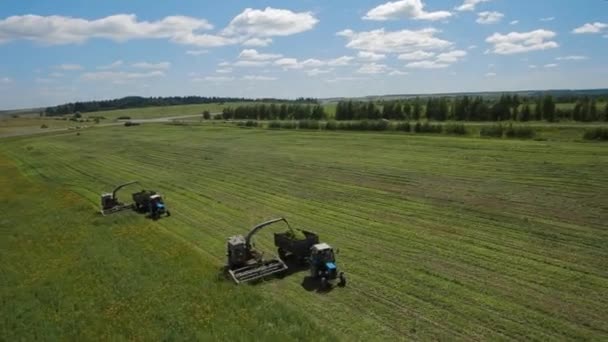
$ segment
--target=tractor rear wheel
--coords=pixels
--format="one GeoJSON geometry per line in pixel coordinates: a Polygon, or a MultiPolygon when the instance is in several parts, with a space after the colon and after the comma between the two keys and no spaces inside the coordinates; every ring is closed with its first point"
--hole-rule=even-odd
{"type": "Polygon", "coordinates": [[[286,260],[286,253],[282,248],[278,248],[277,253],[278,251],[279,258],[284,261],[286,260]]]}
{"type": "Polygon", "coordinates": [[[346,278],[343,272],[340,272],[339,276],[340,282],[339,280],[338,286],[343,287],[345,287],[347,282],[346,279],[346,278]]]}
{"type": "Polygon", "coordinates": [[[171,214],[169,210],[166,211],[166,216],[171,216],[171,214]]]}
{"type": "Polygon", "coordinates": [[[320,289],[322,290],[326,290],[328,287],[328,281],[326,277],[322,277],[321,280],[320,289]]]}

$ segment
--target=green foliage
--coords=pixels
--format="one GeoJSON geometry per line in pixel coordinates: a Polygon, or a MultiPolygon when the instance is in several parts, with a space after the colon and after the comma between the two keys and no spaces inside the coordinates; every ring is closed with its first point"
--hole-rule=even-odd
{"type": "Polygon", "coordinates": [[[273,129],[280,129],[281,127],[281,122],[279,121],[270,121],[268,124],[268,128],[273,129]]]}
{"type": "Polygon", "coordinates": [[[447,124],[444,126],[444,130],[446,134],[461,135],[466,135],[467,131],[464,124],[447,124]]]}
{"type": "Polygon", "coordinates": [[[590,129],[585,132],[583,136],[583,139],[588,140],[608,140],[608,128],[598,127],[596,128],[590,129]]]}
{"type": "Polygon", "coordinates": [[[298,121],[298,128],[301,129],[306,129],[317,130],[321,128],[321,125],[319,121],[315,120],[302,120],[298,121]]]}
{"type": "Polygon", "coordinates": [[[536,135],[536,131],[534,128],[527,126],[513,126],[512,124],[508,124],[510,125],[504,130],[505,137],[510,138],[529,139],[533,139],[536,135]]]}
{"type": "Polygon", "coordinates": [[[280,128],[283,129],[296,129],[297,127],[297,122],[295,121],[284,121],[280,122],[280,128]]]}
{"type": "Polygon", "coordinates": [[[501,138],[503,135],[505,128],[500,124],[494,124],[496,125],[483,126],[480,131],[480,136],[483,137],[488,137],[501,138]]]}
{"type": "Polygon", "coordinates": [[[45,129],[49,127],[45,124],[43,124],[39,127],[42,129],[45,129]]]}
{"type": "Polygon", "coordinates": [[[431,123],[427,121],[422,124],[420,122],[416,122],[414,126],[414,132],[417,133],[428,133],[439,134],[443,132],[443,126],[438,124],[431,124],[431,123]]]}
{"type": "Polygon", "coordinates": [[[409,132],[411,131],[411,126],[409,122],[400,122],[396,124],[395,129],[396,130],[398,131],[409,132]]]}
{"type": "Polygon", "coordinates": [[[116,119],[118,120],[131,120],[131,117],[129,116],[121,116],[116,119]]]}
{"type": "Polygon", "coordinates": [[[203,117],[203,119],[207,120],[211,119],[211,115],[209,111],[210,110],[205,110],[202,115],[203,117]]]}
{"type": "Polygon", "coordinates": [[[339,123],[338,122],[334,120],[331,120],[327,122],[325,128],[327,130],[337,130],[338,128],[339,123]]]}

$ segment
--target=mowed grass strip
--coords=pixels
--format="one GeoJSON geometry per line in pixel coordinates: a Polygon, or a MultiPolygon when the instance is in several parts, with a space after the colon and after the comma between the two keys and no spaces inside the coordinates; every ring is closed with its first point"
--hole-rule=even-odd
{"type": "Polygon", "coordinates": [[[102,217],[79,195],[52,181],[26,179],[5,155],[0,155],[0,184],[4,195],[0,202],[4,212],[0,221],[0,339],[9,341],[42,339],[113,340],[121,339],[146,340],[186,339],[195,340],[245,340],[254,337],[266,340],[285,340],[332,339],[331,333],[322,329],[295,310],[287,308],[278,301],[265,298],[253,288],[235,286],[218,278],[218,269],[215,264],[207,262],[205,247],[175,237],[173,232],[134,213],[119,213],[114,216],[102,217]]]}
{"type": "MultiPolygon", "coordinates": [[[[286,216],[294,226],[318,232],[323,239],[341,250],[337,262],[348,274],[349,286],[322,295],[302,289],[303,273],[249,288],[251,292],[282,303],[345,339],[413,338],[420,339],[510,339],[605,338],[608,334],[605,291],[608,287],[606,218],[608,211],[608,176],[603,172],[608,164],[608,155],[603,144],[563,142],[514,141],[367,133],[246,130],[232,128],[149,125],[134,129],[101,129],[77,135],[67,135],[13,140],[2,146],[4,151],[19,163],[19,170],[36,179],[70,187],[93,212],[97,205],[99,193],[123,181],[134,179],[163,192],[173,215],[156,223],[186,248],[200,248],[200,263],[218,269],[224,262],[226,236],[238,233],[269,217],[286,216]]],[[[256,236],[257,245],[268,253],[274,253],[269,230],[256,236]]],[[[116,226],[127,224],[117,219],[116,226]]]]}

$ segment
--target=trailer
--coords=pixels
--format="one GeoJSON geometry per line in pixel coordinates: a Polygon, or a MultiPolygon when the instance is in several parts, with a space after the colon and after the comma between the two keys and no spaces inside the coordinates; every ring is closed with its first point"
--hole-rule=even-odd
{"type": "Polygon", "coordinates": [[[291,257],[296,259],[298,263],[304,264],[308,262],[310,255],[312,246],[319,243],[319,236],[313,232],[301,230],[300,231],[303,235],[299,236],[292,229],[286,232],[274,233],[274,243],[277,248],[278,254],[282,260],[286,260],[291,257]]]}

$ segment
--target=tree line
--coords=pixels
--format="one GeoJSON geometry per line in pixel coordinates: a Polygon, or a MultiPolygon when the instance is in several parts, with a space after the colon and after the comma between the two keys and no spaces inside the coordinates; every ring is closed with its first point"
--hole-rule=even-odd
{"type": "Polygon", "coordinates": [[[242,105],[237,107],[224,107],[222,114],[222,118],[226,120],[326,120],[328,117],[323,106],[298,103],[284,103],[280,104],[272,103],[268,104],[242,105]]]}
{"type": "Polygon", "coordinates": [[[403,100],[381,101],[377,103],[373,102],[351,101],[341,101],[336,105],[335,120],[376,120],[380,119],[395,120],[419,120],[423,119],[438,121],[452,120],[461,121],[503,121],[508,120],[525,122],[530,121],[543,121],[553,122],[561,120],[590,121],[608,121],[608,103],[604,104],[604,109],[600,109],[595,98],[589,97],[578,98],[571,107],[558,108],[557,103],[551,95],[540,96],[535,98],[521,97],[517,95],[504,94],[498,100],[487,100],[479,96],[473,97],[468,96],[456,97],[431,97],[424,99],[418,98],[403,100]]]}
{"type": "Polygon", "coordinates": [[[313,98],[298,98],[294,100],[286,100],[269,98],[261,99],[257,99],[230,97],[203,97],[199,96],[173,97],[145,97],[131,96],[118,99],[68,103],[56,106],[47,107],[43,113],[47,116],[56,116],[76,113],[77,112],[92,112],[121,109],[151,107],[156,106],[167,106],[197,104],[219,103],[232,102],[264,102],[287,103],[298,103],[315,104],[319,102],[313,98]]]}

